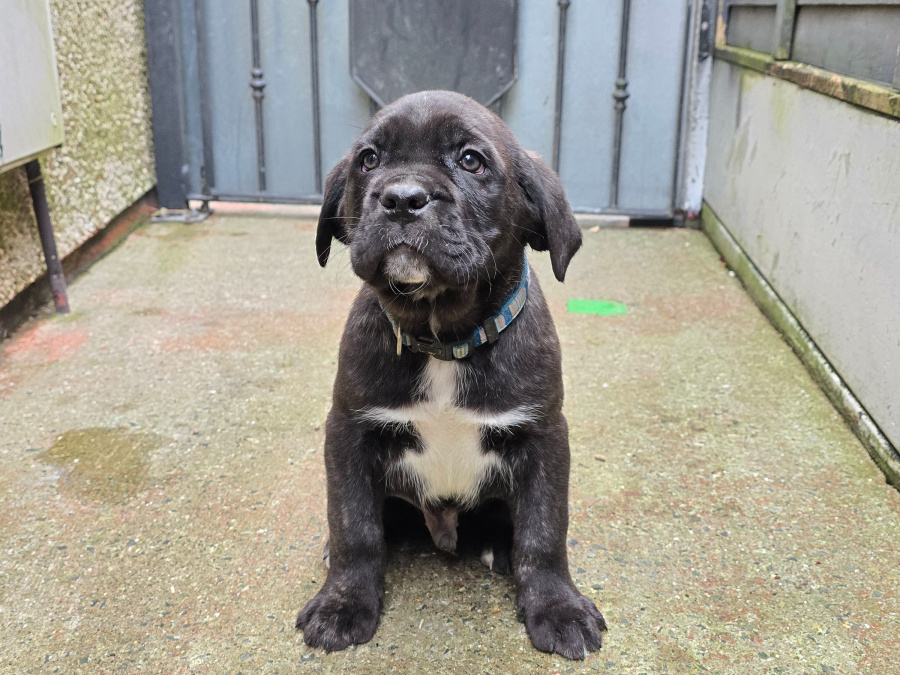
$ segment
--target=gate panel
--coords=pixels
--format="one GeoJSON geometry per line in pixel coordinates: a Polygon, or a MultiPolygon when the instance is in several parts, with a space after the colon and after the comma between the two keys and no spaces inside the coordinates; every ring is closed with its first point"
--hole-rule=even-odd
{"type": "Polygon", "coordinates": [[[557,42],[558,8],[555,2],[526,2],[520,2],[518,13],[518,80],[502,98],[502,116],[524,147],[539,153],[549,162],[552,155],[556,68],[555,59],[550,57],[555,53],[557,42]]]}
{"type": "Polygon", "coordinates": [[[515,66],[518,0],[442,0],[438,5],[431,0],[351,0],[351,71],[353,78],[382,107],[405,95],[426,89],[453,90],[464,93],[485,106],[492,106],[515,81],[515,66]]]}
{"type": "MultiPolygon", "coordinates": [[[[177,152],[177,163],[161,156],[160,166],[183,165],[184,198],[301,201],[320,200],[323,176],[345,153],[376,107],[350,76],[350,0],[145,0],[149,14],[155,5],[178,3],[181,23],[171,27],[182,43],[181,72],[151,78],[154,108],[181,105],[182,129],[160,131],[158,152],[177,152]],[[179,90],[175,92],[160,89],[160,81],[179,90]]],[[[559,116],[558,170],[575,210],[671,216],[673,212],[687,26],[691,0],[550,0],[518,3],[517,81],[494,106],[526,147],[537,151],[552,163],[559,116]],[[560,43],[563,57],[561,95],[557,104],[560,43]],[[626,15],[628,43],[623,58],[620,39],[626,15]],[[616,101],[624,102],[624,109],[617,115],[616,101]]]]}
{"type": "MultiPolygon", "coordinates": [[[[267,190],[274,195],[292,196],[313,195],[318,191],[315,182],[314,147],[312,109],[311,59],[309,45],[309,14],[304,2],[279,2],[261,1],[259,5],[261,62],[265,85],[263,102],[267,190]]],[[[249,97],[250,91],[245,80],[243,95],[249,97]]],[[[246,79],[249,79],[249,70],[245,65],[246,79]]]]}
{"type": "Polygon", "coordinates": [[[318,7],[320,32],[319,51],[322,123],[322,151],[323,175],[343,157],[367,123],[371,114],[370,99],[350,77],[349,23],[349,0],[323,0],[318,7]]]}
{"type": "Polygon", "coordinates": [[[253,101],[249,87],[251,64],[251,34],[249,2],[230,2],[224,7],[213,0],[194,0],[202,5],[202,15],[206,21],[196,29],[201,33],[199,57],[208,83],[207,100],[209,133],[212,144],[213,171],[206,170],[209,182],[217,194],[257,193],[257,159],[253,101]]]}
{"type": "Polygon", "coordinates": [[[595,0],[591,2],[574,0],[568,10],[568,19],[559,168],[559,172],[571,204],[579,210],[601,210],[608,206],[615,119],[613,93],[617,69],[619,30],[623,0],[595,0]]]}
{"type": "Polygon", "coordinates": [[[684,55],[689,6],[685,0],[632,0],[627,61],[627,89],[630,93],[623,122],[622,152],[619,185],[619,203],[630,210],[668,210],[674,200],[674,185],[676,170],[676,148],[679,132],[679,114],[683,87],[684,55]]]}

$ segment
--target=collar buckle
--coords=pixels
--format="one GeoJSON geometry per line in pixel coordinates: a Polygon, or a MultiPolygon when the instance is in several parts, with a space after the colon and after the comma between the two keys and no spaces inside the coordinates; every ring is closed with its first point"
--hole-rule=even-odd
{"type": "Polygon", "coordinates": [[[412,352],[425,354],[432,356],[441,360],[452,361],[454,358],[451,345],[441,342],[435,338],[431,337],[416,337],[409,335],[410,342],[409,346],[412,352]]]}

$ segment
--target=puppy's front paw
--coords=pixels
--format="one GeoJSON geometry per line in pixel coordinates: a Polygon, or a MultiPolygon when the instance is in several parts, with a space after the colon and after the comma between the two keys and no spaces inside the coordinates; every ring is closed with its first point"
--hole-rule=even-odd
{"type": "Polygon", "coordinates": [[[362,644],[367,642],[374,636],[380,617],[380,600],[355,593],[351,590],[338,591],[326,585],[305,607],[299,614],[296,621],[296,628],[303,631],[306,644],[312,647],[324,648],[328,652],[342,650],[353,644],[362,644]]]}
{"type": "Polygon", "coordinates": [[[569,659],[578,660],[584,659],[588,653],[600,649],[602,642],[602,635],[607,629],[605,620],[593,602],[573,589],[568,588],[564,591],[552,594],[529,603],[522,607],[526,629],[534,647],[541,651],[559,654],[569,659]]]}

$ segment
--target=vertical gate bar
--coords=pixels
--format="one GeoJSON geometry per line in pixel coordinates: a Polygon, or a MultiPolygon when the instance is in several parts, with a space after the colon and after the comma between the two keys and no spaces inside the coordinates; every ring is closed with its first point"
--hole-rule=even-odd
{"type": "MultiPolygon", "coordinates": [[[[671,200],[671,208],[674,214],[677,205],[680,174],[681,176],[681,153],[683,146],[683,124],[684,112],[687,90],[690,80],[688,73],[694,22],[694,13],[693,0],[688,0],[686,7],[685,31],[683,37],[684,42],[682,54],[681,75],[679,88],[680,92],[675,127],[675,143],[671,200]]],[[[701,12],[706,8],[708,21],[708,0],[695,0],[702,5],[701,12]]]]}
{"type": "Polygon", "coordinates": [[[264,91],[266,84],[261,66],[260,51],[260,41],[258,0],[250,0],[252,52],[252,64],[250,85],[255,105],[255,123],[258,177],[258,192],[266,192],[266,185],[265,140],[264,133],[263,107],[264,91]]]}
{"type": "Polygon", "coordinates": [[[774,52],[774,56],[776,60],[787,60],[791,58],[797,0],[778,0],[776,6],[774,52]]]}
{"type": "Polygon", "coordinates": [[[626,108],[626,101],[630,94],[627,90],[627,56],[630,10],[630,0],[623,0],[620,30],[620,43],[617,78],[615,82],[616,88],[613,93],[616,114],[610,187],[610,199],[609,208],[618,209],[618,194],[624,112],[626,108]]]}
{"type": "Polygon", "coordinates": [[[558,16],[558,40],[556,86],[554,114],[554,129],[552,159],[552,166],[555,172],[559,171],[561,128],[563,96],[566,36],[566,28],[567,10],[570,4],[570,0],[558,0],[559,11],[558,16]]]}
{"type": "Polygon", "coordinates": [[[56,312],[62,314],[69,313],[69,308],[66,282],[61,262],[59,259],[47,201],[45,187],[39,160],[35,159],[25,164],[25,169],[31,195],[40,238],[47,267],[50,286],[56,312]]]}
{"type": "Polygon", "coordinates": [[[320,194],[323,190],[322,181],[322,163],[321,142],[320,109],[319,75],[318,54],[317,7],[319,0],[307,0],[309,5],[311,73],[313,133],[315,172],[315,191],[320,194]]]}
{"type": "Polygon", "coordinates": [[[201,124],[201,131],[203,154],[203,163],[200,169],[201,192],[205,195],[212,195],[215,189],[215,174],[212,132],[211,109],[211,94],[207,64],[206,31],[205,0],[194,0],[195,33],[196,39],[198,77],[199,85],[199,101],[201,124]]]}

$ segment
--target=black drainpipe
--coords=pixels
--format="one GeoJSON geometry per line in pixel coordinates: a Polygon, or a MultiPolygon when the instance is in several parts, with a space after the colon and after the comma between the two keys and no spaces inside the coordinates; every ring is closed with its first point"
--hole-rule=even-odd
{"type": "Polygon", "coordinates": [[[47,266],[50,285],[55,307],[57,313],[69,313],[69,308],[66,282],[61,262],[58,255],[39,159],[34,159],[25,164],[25,168],[42,247],[47,266]]]}

